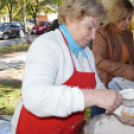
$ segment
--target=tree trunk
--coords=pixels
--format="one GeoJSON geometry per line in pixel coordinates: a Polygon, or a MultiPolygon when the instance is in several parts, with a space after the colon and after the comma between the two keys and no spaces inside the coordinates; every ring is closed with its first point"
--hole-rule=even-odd
{"type": "Polygon", "coordinates": [[[0,13],[0,24],[1,22],[1,11],[0,13]]]}
{"type": "Polygon", "coordinates": [[[9,11],[9,17],[11,23],[12,21],[12,11],[9,11]]]}
{"type": "Polygon", "coordinates": [[[25,0],[23,0],[23,10],[22,8],[23,14],[23,19],[24,25],[26,36],[26,44],[29,43],[28,39],[28,35],[26,23],[26,17],[25,12],[26,4],[25,0]]]}
{"type": "Polygon", "coordinates": [[[25,11],[26,5],[25,0],[23,2],[23,10],[22,8],[23,15],[23,19],[25,31],[26,34],[27,32],[26,20],[25,11]]]}
{"type": "Polygon", "coordinates": [[[37,17],[36,13],[34,13],[34,24],[37,25],[37,21],[36,17],[37,17]]]}

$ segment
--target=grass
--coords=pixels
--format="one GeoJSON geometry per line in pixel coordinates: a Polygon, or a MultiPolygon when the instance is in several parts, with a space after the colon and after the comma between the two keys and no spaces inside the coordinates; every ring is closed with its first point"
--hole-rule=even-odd
{"type": "Polygon", "coordinates": [[[7,54],[17,52],[24,51],[28,50],[28,49],[30,45],[31,44],[23,45],[25,44],[21,44],[19,45],[15,45],[5,46],[1,46],[0,49],[0,57],[1,57],[7,54]]]}
{"type": "Polygon", "coordinates": [[[20,94],[21,83],[19,82],[7,82],[3,83],[0,83],[0,115],[8,115],[12,116],[17,102],[19,100],[20,94]]]}
{"type": "MultiPolygon", "coordinates": [[[[17,82],[13,81],[15,82],[10,82],[0,83],[0,115],[7,115],[12,116],[14,112],[14,110],[16,106],[16,104],[18,101],[19,100],[21,91],[20,92],[21,86],[21,82],[17,82]]],[[[89,108],[88,107],[85,111],[85,115],[83,121],[81,129],[80,129],[78,134],[82,134],[82,128],[83,126],[90,118],[91,109],[89,108]]]]}
{"type": "Polygon", "coordinates": [[[84,118],[82,124],[81,129],[80,129],[78,134],[82,134],[82,128],[86,122],[90,119],[90,115],[91,111],[90,107],[86,109],[85,112],[84,118]]]}

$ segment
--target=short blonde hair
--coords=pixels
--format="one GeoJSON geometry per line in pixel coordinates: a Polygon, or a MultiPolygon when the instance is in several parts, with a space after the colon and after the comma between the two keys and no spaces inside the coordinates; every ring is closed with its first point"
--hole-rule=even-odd
{"type": "Polygon", "coordinates": [[[58,8],[58,23],[61,24],[66,24],[65,20],[66,16],[70,16],[76,19],[81,19],[85,16],[83,15],[88,15],[92,17],[97,18],[101,20],[102,20],[103,24],[107,22],[107,14],[101,2],[99,1],[101,0],[64,0],[63,4],[58,8]]]}
{"type": "Polygon", "coordinates": [[[112,0],[101,0],[101,1],[104,6],[107,11],[108,9],[108,8],[112,0]]]}
{"type": "Polygon", "coordinates": [[[128,14],[133,12],[134,8],[132,4],[129,0],[112,0],[112,1],[109,6],[108,10],[109,20],[109,24],[111,24],[115,25],[128,15],[128,14]]]}

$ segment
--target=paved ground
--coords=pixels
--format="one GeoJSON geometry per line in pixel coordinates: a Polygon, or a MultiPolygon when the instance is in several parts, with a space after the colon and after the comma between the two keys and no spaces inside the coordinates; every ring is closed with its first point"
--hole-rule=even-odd
{"type": "MultiPolygon", "coordinates": [[[[22,81],[23,76],[24,72],[25,59],[26,59],[27,52],[25,51],[26,52],[22,52],[6,55],[8,56],[0,57],[0,84],[1,82],[14,81],[22,81]]],[[[10,122],[12,118],[12,116],[2,115],[0,115],[0,126],[2,133],[6,131],[8,133],[12,134],[11,128],[11,124],[10,122]]]]}
{"type": "Polygon", "coordinates": [[[23,77],[24,69],[25,61],[27,52],[25,51],[26,52],[22,52],[6,55],[8,56],[0,57],[0,82],[11,81],[13,80],[14,82],[14,80],[21,81],[23,77]]]}
{"type": "MultiPolygon", "coordinates": [[[[20,52],[12,54],[9,54],[5,56],[1,57],[0,58],[0,84],[1,82],[10,81],[22,81],[23,76],[24,72],[24,68],[26,56],[27,52],[26,51],[24,52],[20,52]]],[[[0,46],[9,45],[15,44],[12,42],[14,42],[18,39],[14,38],[11,38],[13,39],[4,40],[0,39],[0,46]]],[[[32,35],[31,35],[33,39],[35,39],[42,34],[34,34],[32,35]]]]}
{"type": "MultiPolygon", "coordinates": [[[[6,40],[0,39],[0,46],[5,46],[9,45],[18,44],[26,41],[25,40],[24,38],[11,38],[6,40]]],[[[32,34],[31,37],[32,42],[34,39],[35,39],[42,34],[32,34]]]]}
{"type": "Polygon", "coordinates": [[[18,53],[10,54],[6,56],[2,57],[0,57],[0,71],[8,70],[13,69],[20,69],[24,67],[26,56],[27,52],[20,52],[18,53]]]}
{"type": "MultiPolygon", "coordinates": [[[[14,81],[22,81],[23,76],[24,72],[25,61],[26,59],[27,51],[23,52],[20,52],[12,54],[9,54],[5,56],[1,57],[0,58],[0,84],[1,82],[14,81]]],[[[11,129],[11,124],[10,122],[12,118],[12,116],[0,115],[0,128],[3,127],[2,132],[5,132],[6,129],[6,132],[12,134],[11,129]]],[[[6,41],[0,40],[0,46],[7,45],[11,45],[12,43],[10,42],[17,40],[15,39],[11,39],[6,41]]]]}

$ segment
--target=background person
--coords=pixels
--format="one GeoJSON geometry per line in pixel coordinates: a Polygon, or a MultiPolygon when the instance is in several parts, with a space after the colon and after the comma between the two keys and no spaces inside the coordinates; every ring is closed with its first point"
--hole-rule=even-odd
{"type": "Polygon", "coordinates": [[[95,31],[99,28],[101,20],[107,19],[107,16],[102,5],[100,1],[94,0],[64,0],[63,4],[59,7],[58,12],[58,22],[60,25],[59,29],[44,34],[34,41],[29,50],[26,61],[25,70],[23,81],[22,90],[22,96],[18,103],[13,117],[12,124],[13,129],[14,133],[19,134],[73,134],[77,134],[81,126],[84,115],[84,109],[89,106],[96,105],[102,107],[106,109],[111,109],[119,107],[122,100],[122,96],[117,92],[113,90],[110,91],[106,90],[104,84],[100,80],[96,72],[94,61],[94,57],[87,45],[95,36],[95,31]],[[103,89],[101,90],[93,90],[95,89],[103,89]]]}
{"type": "MultiPolygon", "coordinates": [[[[133,81],[134,79],[134,67],[132,66],[134,63],[134,51],[133,36],[130,30],[126,29],[129,24],[132,17],[133,12],[134,8],[132,4],[129,0],[112,0],[110,4],[108,9],[109,21],[107,25],[103,27],[100,28],[96,33],[95,40],[94,38],[93,45],[93,51],[95,58],[95,63],[98,73],[99,76],[101,80],[105,85],[107,87],[110,89],[114,89],[114,90],[118,91],[125,88],[130,88],[129,84],[126,84],[130,82],[132,86],[134,83],[124,79],[125,78],[133,81]],[[126,82],[124,85],[123,81],[126,82]]],[[[103,110],[99,112],[100,111],[97,110],[101,108],[92,107],[92,117],[97,115],[100,114],[104,113],[103,110]],[[97,111],[96,113],[93,111],[97,111]]]]}
{"type": "Polygon", "coordinates": [[[54,21],[53,19],[51,26],[51,30],[53,31],[59,27],[58,20],[59,19],[55,19],[54,21]]]}
{"type": "Polygon", "coordinates": [[[108,12],[108,8],[112,0],[101,0],[102,3],[106,11],[108,12]]]}

